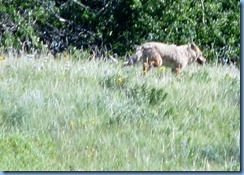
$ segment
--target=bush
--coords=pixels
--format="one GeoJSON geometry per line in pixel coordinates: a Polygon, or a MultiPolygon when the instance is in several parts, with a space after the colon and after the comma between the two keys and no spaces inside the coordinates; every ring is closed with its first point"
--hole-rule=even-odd
{"type": "Polygon", "coordinates": [[[154,40],[171,43],[184,44],[193,41],[197,43],[203,50],[209,61],[229,63],[228,62],[240,63],[240,2],[226,0],[216,3],[209,0],[193,1],[181,1],[137,0],[99,1],[93,0],[80,2],[76,0],[66,1],[59,0],[33,1],[3,1],[0,10],[1,19],[0,24],[0,46],[7,48],[24,49],[25,51],[38,50],[48,47],[54,54],[64,51],[72,46],[78,49],[82,49],[95,50],[96,46],[123,55],[134,50],[134,44],[140,44],[146,41],[154,40]]]}
{"type": "Polygon", "coordinates": [[[135,85],[134,87],[130,88],[127,90],[127,94],[128,98],[131,98],[136,102],[140,104],[140,103],[144,104],[143,103],[154,105],[159,103],[159,104],[163,102],[166,98],[168,94],[162,89],[157,88],[153,87],[148,87],[147,84],[142,84],[144,85],[135,85]]]}

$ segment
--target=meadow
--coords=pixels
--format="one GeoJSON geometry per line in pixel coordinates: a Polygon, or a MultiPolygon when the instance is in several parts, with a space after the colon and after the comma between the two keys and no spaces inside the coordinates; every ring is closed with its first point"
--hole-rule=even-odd
{"type": "Polygon", "coordinates": [[[43,55],[37,60],[24,55],[19,58],[12,55],[7,55],[0,63],[0,170],[5,171],[131,171],[240,171],[240,70],[234,66],[208,64],[201,66],[194,64],[186,68],[181,76],[175,76],[170,69],[164,68],[156,69],[142,77],[142,66],[122,67],[122,61],[117,64],[103,61],[76,60],[64,57],[55,60],[48,55],[43,55]]]}

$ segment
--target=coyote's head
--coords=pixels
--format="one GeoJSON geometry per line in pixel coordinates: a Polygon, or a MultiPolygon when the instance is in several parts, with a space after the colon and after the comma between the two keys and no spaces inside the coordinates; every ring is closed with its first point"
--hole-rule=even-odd
{"type": "Polygon", "coordinates": [[[135,57],[131,56],[127,58],[126,59],[123,64],[123,66],[129,66],[134,64],[134,58],[135,57]]]}
{"type": "Polygon", "coordinates": [[[123,62],[123,66],[128,66],[133,65],[139,61],[141,59],[142,55],[142,50],[141,46],[139,46],[136,48],[136,52],[131,56],[127,58],[126,59],[124,63],[123,62]]]}
{"type": "Polygon", "coordinates": [[[190,45],[191,50],[193,50],[195,54],[194,55],[194,60],[192,61],[197,61],[198,63],[202,65],[205,61],[206,63],[206,59],[203,55],[201,51],[198,47],[198,45],[197,47],[193,41],[190,45]]]}

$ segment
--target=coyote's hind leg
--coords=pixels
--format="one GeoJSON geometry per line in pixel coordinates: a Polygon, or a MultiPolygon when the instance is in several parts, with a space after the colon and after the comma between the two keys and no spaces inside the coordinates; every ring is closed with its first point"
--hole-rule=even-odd
{"type": "Polygon", "coordinates": [[[175,65],[172,69],[172,73],[173,72],[177,75],[179,75],[181,72],[182,66],[179,64],[175,65]]]}

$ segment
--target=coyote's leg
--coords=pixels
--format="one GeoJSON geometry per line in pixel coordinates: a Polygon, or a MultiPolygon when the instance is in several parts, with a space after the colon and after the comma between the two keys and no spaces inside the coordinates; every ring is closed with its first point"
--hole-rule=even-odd
{"type": "Polygon", "coordinates": [[[182,66],[179,64],[178,64],[172,68],[172,72],[173,72],[177,75],[179,75],[181,71],[182,66]]]}
{"type": "Polygon", "coordinates": [[[154,68],[152,67],[159,67],[157,66],[158,64],[154,62],[156,61],[152,60],[152,61],[146,62],[143,63],[143,73],[145,74],[152,69],[154,68]]]}
{"type": "Polygon", "coordinates": [[[154,67],[158,67],[162,66],[163,61],[162,60],[161,56],[157,53],[156,53],[152,62],[154,67]]]}
{"type": "Polygon", "coordinates": [[[147,51],[148,50],[143,50],[146,52],[145,54],[149,55],[150,56],[146,57],[147,58],[142,60],[144,60],[143,65],[143,73],[145,74],[154,67],[160,67],[162,64],[162,59],[160,55],[157,51],[153,50],[149,50],[151,51],[149,53],[145,51],[147,51]]]}
{"type": "Polygon", "coordinates": [[[144,62],[143,63],[143,74],[145,75],[148,71],[149,67],[150,67],[148,62],[146,61],[144,62]]]}
{"type": "Polygon", "coordinates": [[[154,64],[155,66],[155,62],[153,61],[149,61],[149,66],[148,70],[149,72],[152,68],[153,69],[154,66],[155,68],[154,64]]]}
{"type": "Polygon", "coordinates": [[[149,62],[149,70],[150,70],[154,67],[158,67],[162,66],[162,59],[160,55],[156,52],[153,54],[153,56],[149,62]]]}

